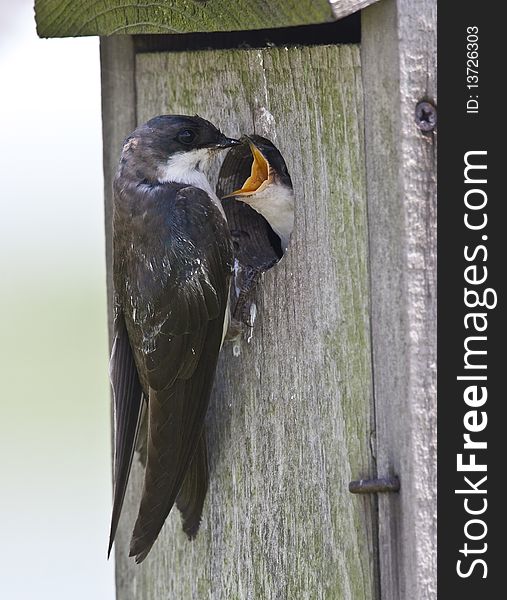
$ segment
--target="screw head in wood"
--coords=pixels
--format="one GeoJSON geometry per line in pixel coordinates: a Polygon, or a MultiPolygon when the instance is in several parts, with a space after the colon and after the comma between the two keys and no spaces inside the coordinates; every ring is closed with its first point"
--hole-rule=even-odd
{"type": "Polygon", "coordinates": [[[435,106],[431,103],[427,101],[422,101],[417,104],[415,111],[415,121],[419,128],[424,132],[430,132],[434,130],[436,126],[437,122],[437,111],[435,106]]]}

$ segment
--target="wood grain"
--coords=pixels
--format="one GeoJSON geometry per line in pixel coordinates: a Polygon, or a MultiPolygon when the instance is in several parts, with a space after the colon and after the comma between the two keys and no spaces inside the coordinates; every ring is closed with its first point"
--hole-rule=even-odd
{"type": "Polygon", "coordinates": [[[379,476],[398,474],[401,482],[400,495],[379,495],[381,596],[387,600],[434,600],[436,596],[436,231],[436,133],[421,133],[414,120],[415,107],[420,100],[436,101],[436,0],[385,0],[363,12],[361,52],[365,95],[365,118],[372,303],[372,327],[377,435],[377,457],[379,476]]]}
{"type": "Polygon", "coordinates": [[[379,0],[329,0],[329,1],[333,15],[336,19],[340,19],[356,12],[363,9],[368,6],[378,1],[379,0]]]}
{"type": "MultiPolygon", "coordinates": [[[[333,20],[333,14],[328,0],[273,0],[269,2],[262,0],[209,0],[84,0],[77,2],[70,0],[35,0],[35,9],[38,35],[42,37],[64,37],[96,35],[199,32],[220,31],[235,31],[282,27],[320,23],[333,20]]],[[[354,4],[355,0],[338,0],[345,2],[349,6],[354,4]]]]}
{"type": "Polygon", "coordinates": [[[135,94],[135,59],[133,41],[129,35],[115,38],[102,38],[100,43],[103,150],[104,195],[105,203],[105,228],[106,250],[107,280],[107,291],[109,303],[109,337],[111,342],[113,316],[112,311],[112,212],[113,203],[112,194],[112,185],[124,139],[136,127],[135,94]]]}
{"type": "Polygon", "coordinates": [[[363,123],[363,98],[358,46],[328,47],[138,55],[136,60],[137,116],[139,123],[158,113],[198,113],[218,124],[228,136],[252,131],[272,138],[284,155],[296,190],[296,226],[289,252],[276,267],[266,273],[257,291],[258,314],[252,338],[224,348],[208,418],[211,482],[199,537],[190,544],[183,535],[178,512],[172,512],[150,556],[138,567],[128,556],[128,546],[142,483],[142,469],[136,459],[116,543],[117,596],[119,600],[150,600],[162,598],[297,600],[371,600],[377,598],[375,499],[349,494],[348,482],[375,474],[370,444],[373,424],[363,123]]]}

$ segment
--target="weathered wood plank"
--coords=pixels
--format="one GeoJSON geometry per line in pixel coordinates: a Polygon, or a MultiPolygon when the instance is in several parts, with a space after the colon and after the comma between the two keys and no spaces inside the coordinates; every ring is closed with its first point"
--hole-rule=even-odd
{"type": "Polygon", "coordinates": [[[112,273],[111,269],[112,257],[112,184],[124,138],[136,127],[135,94],[135,58],[133,41],[130,36],[120,36],[116,38],[102,38],[100,44],[102,107],[103,153],[105,216],[106,260],[107,267],[107,289],[109,304],[109,331],[111,342],[112,324],[112,273]]]}
{"type": "Polygon", "coordinates": [[[275,139],[286,159],[296,190],[296,226],[290,250],[278,266],[267,273],[257,294],[258,317],[250,344],[244,339],[236,350],[228,344],[222,355],[208,420],[211,472],[211,483],[199,536],[191,544],[185,539],[177,511],[171,514],[151,555],[139,566],[126,556],[142,482],[142,471],[136,459],[116,545],[117,591],[119,600],[150,600],[154,598],[283,599],[371,600],[377,598],[375,500],[348,493],[349,480],[369,476],[375,471],[369,442],[373,426],[363,124],[363,103],[358,46],[328,47],[138,55],[136,61],[138,121],[163,112],[198,113],[218,124],[229,135],[255,131],[275,139]]]}
{"type": "MultiPolygon", "coordinates": [[[[135,94],[135,59],[133,39],[129,36],[118,36],[111,38],[101,38],[100,46],[102,105],[103,157],[106,257],[107,273],[108,323],[110,348],[112,344],[113,318],[112,244],[112,217],[113,207],[112,184],[124,138],[136,127],[135,94]]],[[[111,401],[111,422],[114,423],[114,417],[113,406],[111,401]]],[[[116,586],[119,586],[118,577],[120,573],[116,573],[116,586]]],[[[114,439],[111,447],[114,448],[114,439]]]]}
{"type": "Polygon", "coordinates": [[[270,2],[259,0],[211,0],[203,2],[198,0],[133,0],[85,0],[78,3],[68,0],[35,0],[36,17],[38,34],[42,37],[59,37],[70,36],[148,33],[173,33],[242,30],[258,29],[326,22],[333,19],[333,15],[328,0],[278,0],[270,2]]]}
{"type": "Polygon", "coordinates": [[[436,100],[436,0],[385,0],[362,12],[362,58],[365,98],[367,178],[369,213],[374,373],[377,432],[377,462],[379,475],[398,474],[401,481],[400,495],[379,495],[379,541],[382,597],[388,600],[433,600],[436,596],[436,184],[436,134],[422,134],[413,117],[417,103],[424,99],[436,100]]]}
{"type": "Polygon", "coordinates": [[[374,3],[379,0],[329,0],[333,14],[336,19],[340,19],[360,10],[374,3]]]}
{"type": "Polygon", "coordinates": [[[378,0],[273,0],[269,2],[262,0],[171,0],[135,0],[84,0],[78,3],[68,0],[34,0],[38,35],[42,37],[65,37],[95,35],[204,32],[219,31],[235,31],[285,27],[301,25],[323,23],[349,15],[378,0]]]}

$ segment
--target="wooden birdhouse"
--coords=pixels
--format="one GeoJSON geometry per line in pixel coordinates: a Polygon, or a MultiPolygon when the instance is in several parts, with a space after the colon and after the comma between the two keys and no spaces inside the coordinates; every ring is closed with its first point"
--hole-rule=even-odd
{"type": "Polygon", "coordinates": [[[173,509],[148,559],[138,566],[127,555],[142,484],[143,465],[135,458],[116,542],[117,599],[264,599],[394,600],[435,598],[436,566],[436,0],[410,0],[158,0],[106,0],[98,1],[35,0],[37,26],[40,37],[101,35],[101,57],[107,263],[111,264],[111,185],[124,138],[139,124],[158,114],[197,114],[213,122],[228,136],[258,134],[272,141],[283,155],[295,193],[295,226],[287,251],[278,263],[261,275],[249,299],[252,317],[239,338],[223,347],[207,419],[210,483],[199,536],[190,543],[181,531],[179,512],[173,509]]]}

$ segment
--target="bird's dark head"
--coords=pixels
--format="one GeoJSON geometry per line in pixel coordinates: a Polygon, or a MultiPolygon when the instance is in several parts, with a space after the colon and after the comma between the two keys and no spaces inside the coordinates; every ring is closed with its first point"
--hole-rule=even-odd
{"type": "Polygon", "coordinates": [[[129,164],[130,169],[134,168],[142,178],[155,179],[162,181],[173,181],[187,183],[186,178],[190,172],[202,170],[215,152],[239,144],[237,140],[227,137],[210,122],[198,116],[174,115],[162,115],[153,118],[137,128],[125,141],[122,154],[122,161],[129,164]]]}
{"type": "Polygon", "coordinates": [[[146,139],[154,150],[158,150],[165,158],[177,153],[185,153],[203,149],[208,150],[219,150],[236,145],[240,142],[227,137],[210,122],[198,116],[172,115],[162,115],[153,118],[133,132],[146,139]]]}
{"type": "Polygon", "coordinates": [[[237,196],[243,199],[263,191],[273,184],[292,190],[292,182],[285,161],[280,152],[269,139],[257,135],[249,135],[242,138],[243,143],[248,143],[253,158],[250,175],[241,188],[230,193],[227,197],[237,196]]]}

